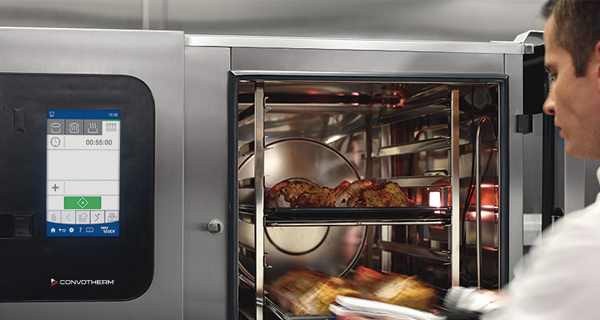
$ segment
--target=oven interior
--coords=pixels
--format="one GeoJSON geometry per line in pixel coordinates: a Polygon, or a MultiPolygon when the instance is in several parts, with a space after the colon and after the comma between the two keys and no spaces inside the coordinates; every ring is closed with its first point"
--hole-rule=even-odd
{"type": "Polygon", "coordinates": [[[453,283],[491,289],[498,288],[499,260],[499,157],[498,146],[499,128],[500,82],[469,79],[434,80],[414,79],[291,79],[236,79],[237,107],[238,178],[239,300],[241,318],[255,318],[255,281],[271,282],[292,268],[301,266],[339,277],[350,277],[359,265],[386,273],[390,272],[419,276],[442,294],[453,283]],[[415,206],[409,210],[354,208],[345,211],[322,209],[304,215],[301,209],[275,213],[266,211],[263,225],[255,226],[255,215],[257,207],[256,186],[263,186],[262,195],[277,183],[287,179],[308,181],[320,187],[334,188],[343,181],[366,179],[374,182],[393,181],[406,189],[415,206]],[[255,231],[263,227],[264,267],[256,278],[255,231]],[[459,243],[460,280],[451,279],[451,243],[459,243]],[[254,147],[257,135],[264,136],[264,149],[260,150],[265,172],[255,175],[255,166],[259,158],[254,147]],[[459,210],[452,210],[452,177],[457,177],[459,210]],[[458,228],[459,239],[453,239],[451,229],[458,228]],[[458,143],[453,145],[451,137],[458,133],[458,143]],[[263,178],[264,183],[258,185],[254,180],[263,178]],[[459,219],[451,220],[452,214],[459,214],[459,219]],[[264,108],[264,116],[255,114],[264,108]],[[477,224],[478,211],[482,220],[477,224]]]}

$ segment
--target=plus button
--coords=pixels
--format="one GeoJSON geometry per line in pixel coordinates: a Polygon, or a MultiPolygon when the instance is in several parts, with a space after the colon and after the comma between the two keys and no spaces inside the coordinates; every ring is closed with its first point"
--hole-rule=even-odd
{"type": "Polygon", "coordinates": [[[56,190],[60,188],[55,184],[53,184],[55,185],[50,188],[54,189],[55,192],[58,191],[56,190]]]}

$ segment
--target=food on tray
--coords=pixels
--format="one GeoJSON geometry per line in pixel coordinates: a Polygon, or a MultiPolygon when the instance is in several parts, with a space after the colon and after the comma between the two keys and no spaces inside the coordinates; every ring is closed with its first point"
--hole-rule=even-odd
{"type": "Polygon", "coordinates": [[[408,198],[408,194],[405,188],[403,188],[394,182],[379,182],[367,186],[354,193],[346,202],[346,207],[412,207],[415,205],[413,201],[408,198]]]}
{"type": "Polygon", "coordinates": [[[330,188],[324,187],[324,188],[313,190],[308,191],[298,196],[296,203],[296,207],[305,208],[316,208],[331,207],[334,199],[334,190],[330,188]]]}
{"type": "Polygon", "coordinates": [[[342,182],[334,189],[327,187],[320,188],[309,182],[290,180],[285,180],[274,185],[265,195],[265,202],[267,207],[272,208],[283,208],[288,207],[311,208],[344,207],[411,207],[416,204],[408,198],[407,190],[394,182],[380,182],[374,183],[368,180],[358,180],[351,183],[347,181],[342,182]]]}
{"type": "Polygon", "coordinates": [[[311,191],[319,190],[318,187],[309,182],[290,180],[285,180],[274,185],[265,195],[267,207],[273,208],[284,207],[297,207],[297,198],[302,194],[311,191]]]}
{"type": "Polygon", "coordinates": [[[336,195],[334,205],[336,207],[347,207],[347,201],[351,198],[356,196],[360,191],[366,187],[371,185],[373,183],[368,180],[358,180],[351,183],[345,187],[340,190],[336,195]]]}
{"type": "Polygon", "coordinates": [[[334,302],[337,295],[354,296],[358,296],[358,292],[352,289],[349,282],[343,279],[329,276],[321,272],[299,267],[291,269],[282,276],[271,283],[266,288],[271,299],[285,312],[291,312],[297,315],[314,315],[327,314],[329,305],[334,302]]]}
{"type": "Polygon", "coordinates": [[[349,181],[342,181],[334,190],[334,195],[336,195],[342,190],[346,187],[352,183],[349,181]]]}
{"type": "Polygon", "coordinates": [[[291,312],[296,315],[318,315],[329,314],[329,305],[335,302],[336,297],[339,295],[343,296],[358,297],[359,292],[351,288],[350,283],[343,279],[334,277],[331,277],[323,283],[319,283],[308,291],[300,296],[291,307],[291,312]]]}
{"type": "Polygon", "coordinates": [[[337,295],[356,297],[367,299],[403,306],[420,310],[430,310],[437,299],[437,292],[417,276],[411,277],[399,274],[385,274],[360,266],[351,280],[347,280],[304,268],[293,268],[267,286],[268,296],[285,312],[290,312],[298,316],[315,315],[329,315],[329,305],[334,302],[337,295]]]}
{"type": "Polygon", "coordinates": [[[356,270],[353,279],[356,285],[357,290],[361,291],[361,297],[363,298],[411,308],[424,311],[430,311],[437,299],[437,292],[418,276],[408,276],[394,273],[384,274],[368,268],[360,266],[356,270]]]}

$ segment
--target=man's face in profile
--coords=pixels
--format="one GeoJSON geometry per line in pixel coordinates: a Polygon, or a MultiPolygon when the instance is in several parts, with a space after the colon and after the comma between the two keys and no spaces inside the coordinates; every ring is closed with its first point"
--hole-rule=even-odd
{"type": "Polygon", "coordinates": [[[596,52],[590,56],[585,75],[580,77],[576,77],[572,57],[566,49],[558,46],[555,35],[556,27],[555,15],[551,15],[546,23],[544,36],[545,48],[545,61],[546,67],[553,79],[552,85],[543,109],[546,114],[555,115],[555,125],[560,131],[560,136],[566,140],[566,150],[569,155],[580,158],[589,159],[600,159],[600,64],[596,52]]]}

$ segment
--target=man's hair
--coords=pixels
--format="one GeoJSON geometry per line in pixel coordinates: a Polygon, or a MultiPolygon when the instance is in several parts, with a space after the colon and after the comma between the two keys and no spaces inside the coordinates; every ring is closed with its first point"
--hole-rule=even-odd
{"type": "Polygon", "coordinates": [[[547,20],[553,13],[556,24],[555,33],[555,38],[558,46],[563,48],[568,51],[572,58],[575,69],[575,74],[577,78],[585,75],[589,58],[595,48],[596,43],[600,40],[600,0],[549,0],[542,8],[542,13],[547,20]]]}

